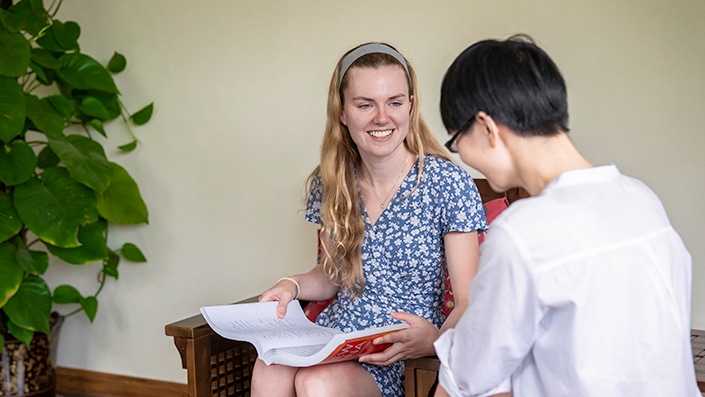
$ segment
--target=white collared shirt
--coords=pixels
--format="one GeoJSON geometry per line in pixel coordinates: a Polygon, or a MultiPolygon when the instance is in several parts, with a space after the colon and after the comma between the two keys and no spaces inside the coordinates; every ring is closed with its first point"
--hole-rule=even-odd
{"type": "Polygon", "coordinates": [[[479,270],[470,287],[469,306],[454,330],[447,330],[434,344],[441,362],[440,383],[452,396],[482,396],[512,389],[514,397],[591,396],[655,396],[701,396],[695,380],[690,341],[691,257],[682,241],[671,225],[661,203],[653,192],[641,182],[623,175],[613,165],[567,172],[554,179],[539,196],[515,202],[493,222],[482,246],[479,270]]]}

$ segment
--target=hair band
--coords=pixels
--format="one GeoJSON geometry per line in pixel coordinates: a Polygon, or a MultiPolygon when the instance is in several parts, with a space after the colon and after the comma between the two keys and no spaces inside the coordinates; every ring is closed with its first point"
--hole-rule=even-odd
{"type": "Polygon", "coordinates": [[[373,53],[382,53],[390,55],[400,62],[406,72],[408,79],[410,75],[407,63],[401,54],[389,46],[381,43],[370,43],[361,46],[352,51],[342,59],[339,77],[339,87],[342,83],[343,77],[353,62],[365,55],[373,53]]]}

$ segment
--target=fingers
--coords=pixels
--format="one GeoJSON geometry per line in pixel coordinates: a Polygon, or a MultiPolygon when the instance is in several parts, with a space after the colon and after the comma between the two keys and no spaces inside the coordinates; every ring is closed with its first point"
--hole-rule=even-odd
{"type": "Polygon", "coordinates": [[[382,352],[375,353],[366,355],[359,358],[359,361],[369,364],[386,366],[398,361],[405,359],[404,347],[397,344],[393,344],[387,349],[382,352]]]}
{"type": "Polygon", "coordinates": [[[292,288],[287,288],[287,283],[282,283],[280,282],[271,288],[263,292],[259,297],[259,301],[277,301],[279,302],[276,309],[276,314],[279,319],[284,318],[286,314],[288,304],[295,298],[295,294],[292,288]]]}
{"type": "Polygon", "coordinates": [[[376,365],[388,365],[397,361],[431,355],[435,353],[433,343],[439,334],[439,330],[432,324],[422,317],[407,313],[391,313],[391,316],[396,319],[407,323],[411,326],[406,329],[388,334],[375,339],[373,343],[377,345],[385,343],[392,345],[384,351],[363,356],[358,361],[376,365]]]}
{"type": "Polygon", "coordinates": [[[391,312],[390,314],[392,318],[405,322],[411,325],[412,327],[419,324],[423,322],[427,322],[427,320],[422,317],[410,313],[402,312],[391,312]]]}
{"type": "Polygon", "coordinates": [[[278,318],[282,319],[285,317],[287,309],[288,304],[290,301],[279,300],[279,302],[276,309],[276,314],[278,318]]]}

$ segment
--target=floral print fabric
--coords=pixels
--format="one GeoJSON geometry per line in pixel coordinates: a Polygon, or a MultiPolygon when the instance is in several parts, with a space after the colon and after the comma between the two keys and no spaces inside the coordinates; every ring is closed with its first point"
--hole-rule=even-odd
{"type": "MultiPolygon", "coordinates": [[[[416,187],[419,163],[414,164],[391,201],[373,226],[370,221],[361,197],[360,203],[365,225],[365,233],[362,249],[362,258],[365,286],[360,296],[353,298],[351,292],[341,289],[336,298],[317,318],[316,323],[348,332],[360,329],[387,325],[397,322],[388,314],[393,311],[408,312],[425,318],[437,327],[441,326],[446,317],[442,309],[446,264],[443,238],[446,233],[454,231],[467,232],[487,230],[487,224],[480,195],[470,175],[456,164],[433,156],[425,156],[420,184],[416,187]]],[[[387,366],[362,365],[373,375],[384,397],[403,397],[403,361],[387,366]]],[[[320,224],[320,209],[323,193],[318,178],[308,200],[306,220],[320,224]]]]}

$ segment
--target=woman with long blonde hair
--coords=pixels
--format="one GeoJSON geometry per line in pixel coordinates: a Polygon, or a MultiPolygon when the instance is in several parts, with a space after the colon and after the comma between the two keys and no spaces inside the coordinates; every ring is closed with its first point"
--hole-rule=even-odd
{"type": "Polygon", "coordinates": [[[385,351],[364,356],[358,360],[301,368],[256,363],[253,375],[253,396],[403,396],[403,360],[433,354],[433,342],[443,330],[454,325],[467,303],[467,289],[476,271],[479,254],[477,235],[487,227],[479,194],[469,174],[453,162],[421,117],[417,79],[413,67],[396,49],[386,43],[367,43],[348,51],[338,62],[332,76],[328,95],[327,122],[322,144],[320,163],[308,178],[307,220],[321,225],[320,234],[322,251],[318,263],[310,272],[283,278],[260,296],[261,301],[279,301],[277,312],[282,318],[291,299],[319,301],[337,297],[316,319],[317,323],[347,332],[406,321],[409,328],[378,338],[374,344],[391,343],[385,351]],[[446,271],[450,277],[457,307],[447,318],[441,309],[446,271]]]}

